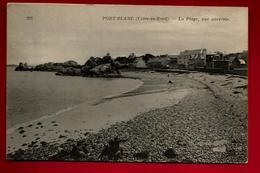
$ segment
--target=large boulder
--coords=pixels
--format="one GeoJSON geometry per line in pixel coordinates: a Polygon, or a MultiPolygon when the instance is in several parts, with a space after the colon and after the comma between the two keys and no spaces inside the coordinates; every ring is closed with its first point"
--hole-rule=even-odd
{"type": "Polygon", "coordinates": [[[82,74],[81,69],[72,67],[67,67],[69,68],[63,68],[62,70],[57,73],[56,74],[56,75],[71,76],[81,76],[82,74]]]}
{"type": "Polygon", "coordinates": [[[36,66],[34,70],[37,71],[45,71],[56,72],[61,70],[62,68],[62,66],[58,64],[56,64],[52,62],[47,62],[49,63],[40,64],[36,66]]]}
{"type": "Polygon", "coordinates": [[[59,65],[57,66],[52,66],[52,70],[50,71],[56,72],[61,71],[65,68],[64,67],[59,65]]]}
{"type": "Polygon", "coordinates": [[[107,64],[102,64],[95,67],[89,70],[89,76],[105,77],[118,77],[120,76],[120,72],[111,64],[109,63],[105,63],[107,64]]]}
{"type": "Polygon", "coordinates": [[[15,69],[15,71],[32,71],[33,69],[33,67],[32,66],[28,66],[28,65],[25,61],[25,63],[20,62],[19,64],[15,69]]]}
{"type": "Polygon", "coordinates": [[[76,62],[77,61],[70,60],[65,62],[64,62],[62,66],[66,68],[67,67],[81,68],[81,65],[76,62]]]}
{"type": "Polygon", "coordinates": [[[101,61],[103,60],[99,57],[90,57],[83,66],[82,69],[83,71],[87,73],[89,70],[103,63],[101,61]]]}
{"type": "Polygon", "coordinates": [[[21,61],[19,64],[15,69],[15,71],[23,71],[24,69],[25,68],[23,63],[21,61]]]}
{"type": "Polygon", "coordinates": [[[90,70],[90,72],[96,75],[101,75],[107,73],[111,73],[112,71],[112,69],[111,64],[107,63],[108,64],[102,64],[95,67],[90,70]]]}
{"type": "Polygon", "coordinates": [[[83,75],[86,76],[100,76],[119,75],[120,73],[117,68],[117,67],[112,58],[108,53],[107,55],[102,58],[98,57],[90,57],[82,67],[81,70],[83,75]]]}
{"type": "Polygon", "coordinates": [[[37,65],[34,70],[37,71],[44,71],[57,72],[61,72],[65,69],[70,67],[72,68],[76,68],[81,69],[81,65],[74,61],[70,60],[68,61],[67,61],[63,63],[56,63],[50,62],[42,64],[37,65]]]}

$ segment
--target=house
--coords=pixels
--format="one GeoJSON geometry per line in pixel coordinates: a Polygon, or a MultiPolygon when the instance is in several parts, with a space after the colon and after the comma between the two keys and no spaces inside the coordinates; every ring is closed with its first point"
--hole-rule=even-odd
{"type": "Polygon", "coordinates": [[[231,68],[233,69],[236,68],[247,68],[248,59],[248,55],[247,51],[243,51],[245,52],[237,53],[233,53],[226,55],[225,54],[225,59],[229,60],[231,68]]]}
{"type": "Polygon", "coordinates": [[[218,65],[217,66],[219,69],[220,65],[219,67],[220,62],[219,64],[220,61],[224,61],[225,59],[222,53],[209,53],[211,54],[207,54],[206,57],[206,69],[212,69],[216,68],[215,64],[216,64],[215,62],[217,62],[218,65]]]}
{"type": "Polygon", "coordinates": [[[147,66],[144,60],[143,61],[143,57],[137,57],[134,62],[134,66],[137,68],[147,68],[147,66]]]}
{"type": "Polygon", "coordinates": [[[211,71],[221,72],[225,71],[224,72],[232,70],[233,71],[239,69],[244,69],[246,72],[247,68],[247,52],[237,53],[233,53],[225,55],[221,54],[223,53],[216,52],[218,53],[207,54],[206,57],[206,69],[207,69],[211,71]]]}
{"type": "Polygon", "coordinates": [[[178,62],[177,63],[180,68],[190,69],[203,68],[205,67],[206,63],[206,58],[207,50],[205,49],[196,49],[194,50],[187,50],[180,52],[180,54],[178,58],[178,62]]]}
{"type": "Polygon", "coordinates": [[[247,67],[247,64],[245,60],[241,58],[237,57],[232,61],[232,67],[235,68],[240,68],[247,67]]]}
{"type": "Polygon", "coordinates": [[[217,70],[230,70],[230,61],[226,60],[213,60],[212,65],[212,69],[217,70]]]}
{"type": "Polygon", "coordinates": [[[168,66],[169,58],[168,58],[165,56],[157,56],[153,58],[152,58],[147,61],[147,66],[151,68],[167,68],[168,66]]]}
{"type": "Polygon", "coordinates": [[[147,66],[150,68],[163,68],[162,60],[160,58],[156,57],[152,59],[151,59],[147,62],[147,66]]]}
{"type": "Polygon", "coordinates": [[[177,69],[178,67],[178,59],[179,55],[168,55],[169,59],[169,64],[168,62],[169,68],[173,68],[177,69]]]}
{"type": "Polygon", "coordinates": [[[183,69],[188,69],[190,58],[191,60],[191,56],[189,55],[179,55],[177,60],[178,68],[183,69]]]}

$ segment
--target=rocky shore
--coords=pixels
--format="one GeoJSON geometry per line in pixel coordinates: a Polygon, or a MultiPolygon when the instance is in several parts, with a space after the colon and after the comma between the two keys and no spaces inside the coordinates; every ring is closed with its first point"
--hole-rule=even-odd
{"type": "MultiPolygon", "coordinates": [[[[144,81],[144,85],[135,90],[135,92],[151,91],[155,90],[153,83],[159,81],[169,87],[179,89],[188,89],[192,92],[176,105],[151,110],[146,112],[140,113],[133,119],[113,124],[109,128],[103,129],[96,133],[86,132],[82,133],[78,139],[67,139],[63,144],[52,143],[48,143],[44,141],[34,141],[28,145],[28,149],[20,149],[7,155],[7,159],[20,160],[56,160],[79,161],[116,161],[123,162],[127,161],[134,162],[164,162],[187,163],[243,163],[247,162],[247,80],[238,76],[226,75],[210,75],[203,73],[177,74],[158,73],[154,72],[125,72],[122,76],[129,77],[139,77],[144,81]]],[[[163,89],[165,85],[157,85],[156,90],[163,89]]]]}
{"type": "Polygon", "coordinates": [[[108,54],[102,58],[98,57],[90,57],[86,62],[84,65],[81,65],[76,62],[72,60],[67,61],[63,63],[56,63],[50,62],[42,64],[41,64],[34,66],[36,67],[30,66],[26,63],[24,63],[20,62],[19,64],[15,69],[15,71],[39,71],[56,72],[56,75],[63,76],[74,76],[95,77],[106,77],[110,78],[117,77],[121,77],[120,72],[117,65],[109,54],[108,54]]]}

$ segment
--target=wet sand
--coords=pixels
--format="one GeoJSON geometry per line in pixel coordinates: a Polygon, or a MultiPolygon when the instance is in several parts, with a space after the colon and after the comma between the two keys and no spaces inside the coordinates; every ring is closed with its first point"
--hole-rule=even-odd
{"type": "MultiPolygon", "coordinates": [[[[143,81],[129,91],[121,94],[107,96],[100,100],[94,100],[92,104],[84,103],[62,110],[55,115],[30,122],[22,124],[14,129],[9,129],[7,132],[7,150],[9,154],[19,149],[26,149],[33,145],[36,146],[42,142],[53,143],[62,143],[68,139],[74,139],[83,138],[88,133],[95,133],[102,129],[107,128],[116,122],[127,121],[135,117],[136,115],[153,109],[160,108],[176,104],[191,91],[188,89],[178,89],[168,83],[167,74],[164,82],[162,83],[161,79],[156,77],[151,82],[152,78],[144,79],[142,76],[143,81]]],[[[126,73],[128,77],[133,76],[126,73]]]]}

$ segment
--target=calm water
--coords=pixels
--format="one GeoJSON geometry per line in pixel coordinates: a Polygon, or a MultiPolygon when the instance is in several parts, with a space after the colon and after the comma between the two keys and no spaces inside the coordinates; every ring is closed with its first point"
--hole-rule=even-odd
{"type": "Polygon", "coordinates": [[[129,91],[141,83],[140,81],[131,79],[106,79],[94,78],[72,77],[67,76],[65,77],[57,76],[53,73],[49,72],[18,72],[14,71],[14,68],[8,67],[7,70],[7,128],[10,128],[21,123],[24,123],[47,115],[51,115],[63,110],[85,102],[91,104],[106,96],[118,94],[129,91]]]}

